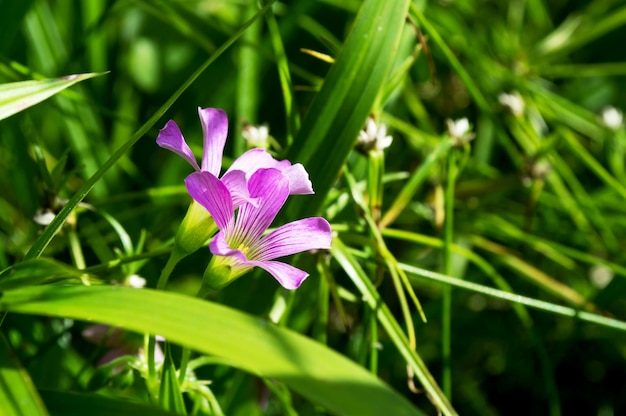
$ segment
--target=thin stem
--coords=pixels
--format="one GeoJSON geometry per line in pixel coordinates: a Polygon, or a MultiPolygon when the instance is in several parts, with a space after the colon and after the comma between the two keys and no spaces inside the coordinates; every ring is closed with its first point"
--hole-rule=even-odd
{"type": "MultiPolygon", "coordinates": [[[[443,274],[447,275],[451,275],[451,259],[453,239],[453,221],[454,199],[454,185],[456,174],[456,152],[452,148],[447,155],[447,177],[445,193],[445,215],[443,247],[443,274]]],[[[442,304],[442,359],[443,363],[442,378],[442,388],[446,396],[451,400],[451,367],[450,363],[451,355],[451,319],[452,297],[452,286],[447,286],[443,288],[442,304]]]]}
{"type": "Polygon", "coordinates": [[[183,383],[184,383],[190,356],[190,352],[191,352],[189,348],[183,347],[182,350],[181,361],[179,369],[178,381],[180,386],[182,387],[183,383]]]}
{"type": "Polygon", "coordinates": [[[70,254],[75,265],[77,269],[85,269],[86,265],[84,257],[78,236],[76,230],[72,227],[66,227],[65,229],[66,237],[67,235],[70,250],[70,254]]]}
{"type": "Polygon", "coordinates": [[[374,310],[369,319],[370,323],[370,364],[370,370],[372,374],[377,375],[378,363],[378,348],[379,344],[378,335],[378,321],[376,316],[377,312],[374,310]]]}
{"type": "MultiPolygon", "coordinates": [[[[164,290],[167,284],[169,278],[177,263],[185,257],[176,247],[174,247],[162,271],[156,286],[156,290],[164,290]]],[[[156,338],[155,339],[156,334],[151,334],[148,339],[147,346],[148,378],[148,382],[150,386],[156,386],[156,367],[155,360],[156,338]]],[[[152,388],[151,391],[155,391],[152,388]]]]}

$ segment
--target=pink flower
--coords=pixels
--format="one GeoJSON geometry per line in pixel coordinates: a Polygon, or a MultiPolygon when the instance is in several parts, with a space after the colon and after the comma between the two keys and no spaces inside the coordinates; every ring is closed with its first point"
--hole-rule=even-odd
{"type": "Polygon", "coordinates": [[[261,267],[269,273],[285,288],[292,289],[298,288],[308,274],[302,270],[274,259],[309,250],[330,248],[332,236],[330,225],[324,218],[318,217],[303,219],[286,224],[263,236],[290,194],[292,186],[291,178],[282,170],[274,168],[258,168],[249,178],[246,191],[254,202],[244,202],[237,207],[227,185],[210,172],[202,171],[191,174],[185,181],[189,194],[212,215],[219,229],[218,233],[210,243],[210,250],[218,258],[213,267],[229,266],[230,274],[225,282],[233,280],[256,266],[261,267]]]}

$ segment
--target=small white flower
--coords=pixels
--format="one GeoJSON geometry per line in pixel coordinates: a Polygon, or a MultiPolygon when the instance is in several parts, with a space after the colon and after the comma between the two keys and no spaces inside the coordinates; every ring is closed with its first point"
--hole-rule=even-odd
{"type": "Polygon", "coordinates": [[[518,117],[523,115],[525,107],[525,103],[523,99],[517,91],[513,91],[512,93],[502,93],[498,96],[498,100],[502,105],[510,110],[514,115],[518,117]]]}
{"type": "Polygon", "coordinates": [[[33,221],[38,224],[44,226],[48,226],[56,216],[54,212],[52,210],[48,209],[39,209],[33,218],[33,221]]]}
{"type": "Polygon", "coordinates": [[[618,109],[614,107],[605,107],[602,112],[602,120],[605,125],[611,129],[616,130],[622,127],[623,121],[623,113],[618,109]]]}
{"type": "Polygon", "coordinates": [[[250,147],[255,148],[263,148],[268,149],[270,145],[269,140],[269,127],[265,124],[257,126],[248,124],[244,125],[242,130],[242,134],[244,138],[250,147]]]}
{"type": "Polygon", "coordinates": [[[470,124],[467,118],[464,118],[456,120],[447,119],[446,121],[449,133],[452,138],[456,139],[458,143],[462,143],[467,142],[474,138],[474,134],[471,130],[470,124]]]}
{"type": "Polygon", "coordinates": [[[596,288],[601,289],[605,288],[611,281],[613,279],[614,275],[613,271],[609,268],[603,265],[597,264],[592,267],[589,271],[589,277],[591,282],[596,288]]]}
{"type": "Polygon", "coordinates": [[[128,276],[126,280],[126,285],[127,285],[133,288],[144,288],[146,284],[146,279],[138,275],[134,274],[129,276],[128,276]]]}
{"type": "Polygon", "coordinates": [[[373,118],[374,117],[368,117],[365,128],[360,131],[357,143],[359,147],[365,151],[376,150],[383,150],[391,145],[393,139],[391,135],[387,135],[386,125],[382,123],[379,126],[373,118]]]}

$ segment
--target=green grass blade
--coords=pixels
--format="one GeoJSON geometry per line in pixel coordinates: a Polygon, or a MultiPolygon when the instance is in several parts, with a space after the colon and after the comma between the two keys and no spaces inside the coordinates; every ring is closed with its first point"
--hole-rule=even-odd
{"type": "Polygon", "coordinates": [[[472,79],[471,75],[467,72],[458,59],[447,45],[441,36],[435,28],[425,17],[421,10],[413,3],[411,3],[411,14],[415,17],[418,22],[432,38],[433,41],[441,50],[450,64],[457,73],[465,85],[469,93],[472,97],[479,108],[486,113],[492,113],[488,102],[484,97],[482,93],[472,79]]]}
{"type": "Polygon", "coordinates": [[[364,0],[351,31],[336,60],[327,75],[321,90],[317,95],[288,154],[290,160],[304,164],[308,171],[317,193],[311,198],[293,200],[288,207],[289,215],[295,217],[309,215],[318,212],[327,194],[333,185],[357,137],[359,131],[363,126],[378,95],[385,83],[398,46],[403,29],[409,2],[405,0],[386,2],[374,0],[364,0]],[[315,161],[325,161],[316,164],[315,161]]]}
{"type": "Polygon", "coordinates": [[[177,414],[182,415],[186,414],[184,402],[173,361],[171,355],[171,348],[167,343],[165,353],[165,360],[163,364],[163,368],[159,394],[159,402],[162,408],[172,411],[177,414]]]}
{"type": "Polygon", "coordinates": [[[3,333],[0,333],[0,413],[5,416],[20,416],[24,415],[33,416],[42,416],[49,415],[31,380],[27,372],[22,368],[3,333]]]}
{"type": "Polygon", "coordinates": [[[300,121],[294,94],[294,90],[286,54],[278,24],[275,15],[270,11],[265,17],[271,40],[277,65],[285,109],[285,114],[287,122],[286,137],[286,146],[292,145],[294,133],[299,129],[300,121]]]}
{"type": "Polygon", "coordinates": [[[203,353],[222,357],[241,369],[260,376],[274,378],[313,402],[324,407],[334,414],[347,415],[419,415],[423,414],[400,395],[371,375],[368,371],[328,348],[303,336],[227,307],[174,293],[118,287],[96,286],[40,286],[5,292],[0,301],[0,310],[18,313],[37,314],[100,322],[134,331],[160,334],[170,342],[180,344],[203,353]]]}
{"type": "Polygon", "coordinates": [[[613,190],[624,198],[626,198],[626,187],[622,184],[605,169],[593,156],[578,140],[570,131],[563,129],[560,130],[560,135],[579,159],[601,180],[609,187],[613,188],[613,190]]]}
{"type": "Polygon", "coordinates": [[[449,152],[452,145],[452,140],[443,140],[426,158],[416,171],[412,174],[410,179],[401,190],[389,209],[386,211],[381,220],[381,227],[385,227],[390,225],[406,207],[411,201],[421,185],[427,179],[427,175],[435,168],[438,161],[449,152]]]}
{"type": "Polygon", "coordinates": [[[105,73],[87,73],[83,74],[70,75],[58,78],[39,80],[24,81],[11,83],[0,84],[0,121],[14,114],[30,107],[40,102],[81,81],[103,75],[105,73]]]}
{"type": "Polygon", "coordinates": [[[549,312],[554,314],[576,318],[583,321],[626,332],[626,322],[589,312],[581,311],[577,309],[548,302],[539,300],[516,294],[503,291],[433,272],[427,270],[404,264],[400,266],[408,273],[414,276],[461,288],[493,297],[525,305],[532,308],[549,312]]]}

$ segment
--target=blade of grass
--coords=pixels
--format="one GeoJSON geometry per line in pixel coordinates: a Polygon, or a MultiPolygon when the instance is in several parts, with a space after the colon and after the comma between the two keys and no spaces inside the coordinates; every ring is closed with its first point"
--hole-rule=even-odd
{"type": "Polygon", "coordinates": [[[87,73],[83,74],[70,75],[62,77],[43,80],[35,80],[0,84],[0,121],[14,114],[32,106],[42,101],[77,83],[95,77],[104,75],[106,73],[87,73]]]}
{"type": "Polygon", "coordinates": [[[411,176],[409,180],[402,189],[392,204],[383,216],[380,222],[380,227],[383,228],[390,225],[411,201],[420,186],[426,179],[428,175],[436,165],[440,158],[449,153],[452,144],[451,140],[442,140],[434,150],[430,152],[424,161],[419,167],[411,176]]]}
{"type": "Polygon", "coordinates": [[[578,319],[584,322],[592,323],[601,326],[626,332],[626,322],[597,314],[589,312],[581,311],[577,309],[531,298],[513,293],[506,292],[496,289],[433,272],[413,266],[402,264],[401,266],[407,273],[420,278],[438,282],[444,284],[451,285],[477,293],[504,300],[525,305],[532,308],[552,313],[558,315],[566,316],[578,319]]]}
{"type": "Polygon", "coordinates": [[[430,36],[435,44],[439,47],[446,58],[463,82],[478,107],[485,113],[491,113],[491,109],[487,101],[468,73],[437,31],[425,17],[421,10],[412,2],[410,6],[410,10],[411,14],[430,36]]]}
{"type": "Polygon", "coordinates": [[[0,310],[17,313],[35,314],[98,322],[142,333],[160,334],[170,342],[180,344],[203,353],[222,357],[241,369],[262,377],[274,378],[313,402],[324,407],[333,414],[347,415],[424,415],[411,403],[361,367],[327,347],[290,330],[278,327],[266,321],[225,306],[178,294],[148,289],[137,290],[132,288],[107,286],[54,286],[50,285],[6,291],[0,299],[0,310]]]}
{"type": "Polygon", "coordinates": [[[272,11],[265,15],[266,22],[274,51],[281,87],[287,123],[286,136],[286,146],[290,146],[293,142],[293,137],[298,130],[300,125],[300,121],[294,94],[294,90],[291,78],[288,61],[277,21],[272,11]]]}

